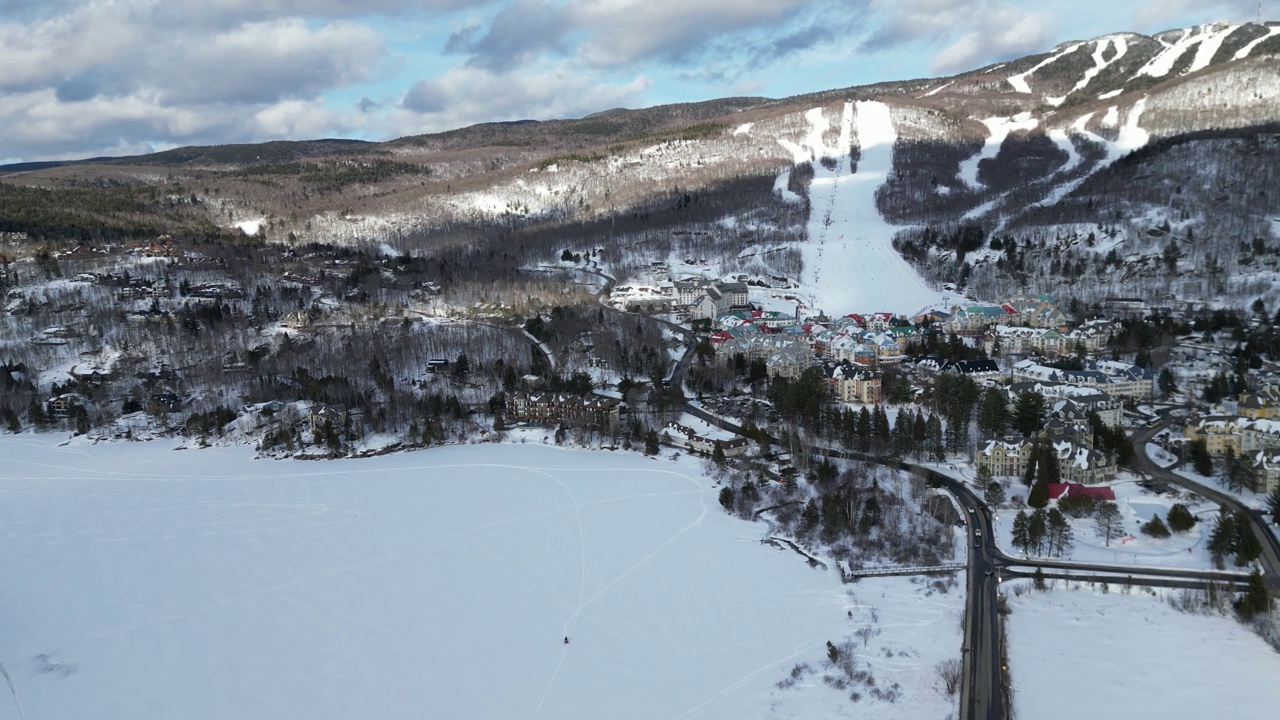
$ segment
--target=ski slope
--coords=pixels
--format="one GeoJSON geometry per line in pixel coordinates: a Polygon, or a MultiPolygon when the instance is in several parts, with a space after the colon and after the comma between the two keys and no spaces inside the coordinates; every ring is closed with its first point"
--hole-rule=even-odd
{"type": "Polygon", "coordinates": [[[799,661],[819,666],[828,640],[849,639],[878,605],[882,633],[867,651],[880,685],[901,684],[904,696],[894,704],[865,699],[857,709],[886,718],[945,717],[955,702],[935,688],[934,664],[958,653],[962,591],[928,597],[906,579],[844,587],[835,572],[810,568],[799,556],[760,544],[765,527],[726,516],[697,462],[519,444],[459,446],[359,460],[310,462],[257,460],[245,447],[173,450],[173,442],[55,445],[63,436],[0,437],[0,573],[0,660],[12,681],[13,698],[0,698],[0,718],[309,718],[407,718],[622,719],[836,717],[852,707],[848,698],[820,681],[782,691],[775,686],[799,661]]]}
{"type": "Polygon", "coordinates": [[[894,249],[891,242],[898,228],[882,220],[874,197],[891,170],[893,145],[897,138],[888,106],[879,102],[845,102],[835,146],[827,146],[823,135],[831,126],[821,107],[807,112],[810,131],[801,143],[781,141],[797,162],[813,161],[814,176],[810,186],[810,212],[806,244],[801,247],[804,267],[800,283],[811,299],[810,306],[835,316],[851,312],[881,312],[912,313],[943,301],[943,295],[930,287],[894,249]],[[855,137],[861,151],[856,173],[851,173],[851,152],[855,137]],[[827,158],[833,169],[822,165],[821,159],[827,158]]]}

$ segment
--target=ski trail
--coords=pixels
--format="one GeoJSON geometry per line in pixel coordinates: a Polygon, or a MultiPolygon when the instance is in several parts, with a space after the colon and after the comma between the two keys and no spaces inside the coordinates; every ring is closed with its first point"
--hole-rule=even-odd
{"type": "Polygon", "coordinates": [[[1007,80],[1014,88],[1017,92],[1030,94],[1032,90],[1025,79],[1042,68],[1071,53],[1076,51],[1083,43],[1077,43],[1068,47],[1061,52],[1051,56],[1033,67],[1028,71],[1008,77],[1007,80]]]}
{"type": "Polygon", "coordinates": [[[0,665],[0,676],[2,674],[10,689],[15,705],[17,708],[20,720],[25,720],[25,713],[17,695],[15,686],[9,674],[1,662],[0,665]]]}
{"type": "Polygon", "coordinates": [[[1232,60],[1241,60],[1247,58],[1253,50],[1256,47],[1263,42],[1279,34],[1280,34],[1280,25],[1268,27],[1269,33],[1252,41],[1235,53],[1232,60]]]}

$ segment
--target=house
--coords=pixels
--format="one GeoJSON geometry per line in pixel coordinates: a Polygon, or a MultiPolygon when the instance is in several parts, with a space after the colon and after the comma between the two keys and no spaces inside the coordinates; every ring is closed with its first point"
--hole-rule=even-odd
{"type": "Polygon", "coordinates": [[[942,372],[960,375],[977,379],[1000,377],[1003,373],[996,362],[992,360],[976,360],[972,361],[950,361],[942,368],[942,372]]]}
{"type": "Polygon", "coordinates": [[[1224,455],[1228,449],[1237,456],[1241,450],[1242,429],[1240,426],[1242,419],[1237,416],[1222,416],[1208,415],[1189,417],[1184,428],[1184,437],[1189,441],[1204,440],[1209,453],[1217,458],[1224,455]]]}
{"type": "Polygon", "coordinates": [[[429,358],[426,363],[426,369],[428,373],[435,374],[449,370],[450,363],[448,359],[442,358],[429,358]]]}
{"type": "Polygon", "coordinates": [[[1114,491],[1109,487],[1089,487],[1080,483],[1048,483],[1049,498],[1055,500],[1067,497],[1079,497],[1088,496],[1100,501],[1115,501],[1114,491]]]}
{"type": "Polygon", "coordinates": [[[324,404],[315,404],[309,408],[309,426],[313,435],[327,429],[337,429],[343,426],[350,417],[345,405],[339,404],[330,405],[324,404]]]}
{"type": "Polygon", "coordinates": [[[699,434],[692,428],[673,422],[667,425],[662,434],[665,441],[673,445],[683,447],[690,451],[707,455],[713,454],[717,444],[726,457],[736,457],[746,453],[749,448],[749,443],[747,439],[741,437],[725,438],[712,438],[699,434]]]}
{"type": "Polygon", "coordinates": [[[46,403],[46,412],[51,418],[58,419],[67,419],[73,411],[78,408],[82,408],[84,404],[84,399],[81,395],[74,393],[64,393],[51,398],[46,403]]]}

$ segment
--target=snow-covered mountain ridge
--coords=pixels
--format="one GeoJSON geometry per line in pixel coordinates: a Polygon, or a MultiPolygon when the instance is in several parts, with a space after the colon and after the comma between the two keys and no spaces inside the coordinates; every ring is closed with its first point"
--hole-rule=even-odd
{"type": "MultiPolygon", "coordinates": [[[[35,169],[7,176],[7,184],[58,188],[107,179],[163,187],[170,197],[193,197],[194,213],[227,230],[252,226],[268,239],[385,244],[400,252],[421,250],[424,240],[468,242],[500,232],[560,227],[564,236],[598,244],[596,224],[650,218],[652,212],[706,201],[726,208],[672,221],[679,232],[729,235],[736,244],[755,242],[744,228],[778,238],[814,242],[814,218],[776,220],[788,203],[810,213],[813,171],[859,176],[859,159],[869,144],[841,120],[847,102],[876,101],[891,119],[889,166],[873,190],[877,221],[898,235],[898,248],[937,285],[947,280],[984,282],[999,289],[1093,278],[1108,286],[1098,292],[1123,291],[1128,275],[1173,238],[1186,245],[1159,287],[1134,290],[1172,292],[1181,280],[1209,281],[1202,271],[1210,255],[1234,278],[1246,258],[1260,268],[1270,259],[1252,250],[1253,238],[1269,239],[1280,205],[1274,168],[1280,166],[1280,23],[1221,23],[1146,35],[1124,33],[1065,43],[1044,53],[945,78],[890,82],[785,99],[739,98],[638,110],[611,110],[579,120],[486,125],[383,143],[309,144],[187,149],[137,158],[35,169]],[[989,246],[994,236],[1016,239],[1034,257],[1046,253],[1030,272],[1014,253],[1007,269],[994,267],[1005,252],[989,246]],[[776,189],[772,199],[724,201],[724,192],[740,192],[744,178],[760,178],[776,189]],[[946,239],[968,225],[982,229],[980,247],[961,247],[946,239]],[[1048,273],[1055,259],[1074,273],[1048,273]]],[[[668,253],[628,245],[645,263],[708,251],[706,237],[695,247],[681,238],[668,253]]],[[[751,275],[803,275],[766,262],[751,275]]],[[[800,249],[811,275],[816,257],[800,249]]]]}

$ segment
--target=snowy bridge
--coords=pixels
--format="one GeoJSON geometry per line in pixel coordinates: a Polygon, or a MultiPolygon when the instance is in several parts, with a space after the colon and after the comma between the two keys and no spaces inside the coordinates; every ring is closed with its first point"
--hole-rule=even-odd
{"type": "Polygon", "coordinates": [[[860,577],[887,576],[901,576],[953,572],[966,569],[966,564],[944,564],[942,565],[907,567],[894,567],[859,569],[852,569],[846,570],[841,568],[842,578],[847,582],[860,577]]]}

